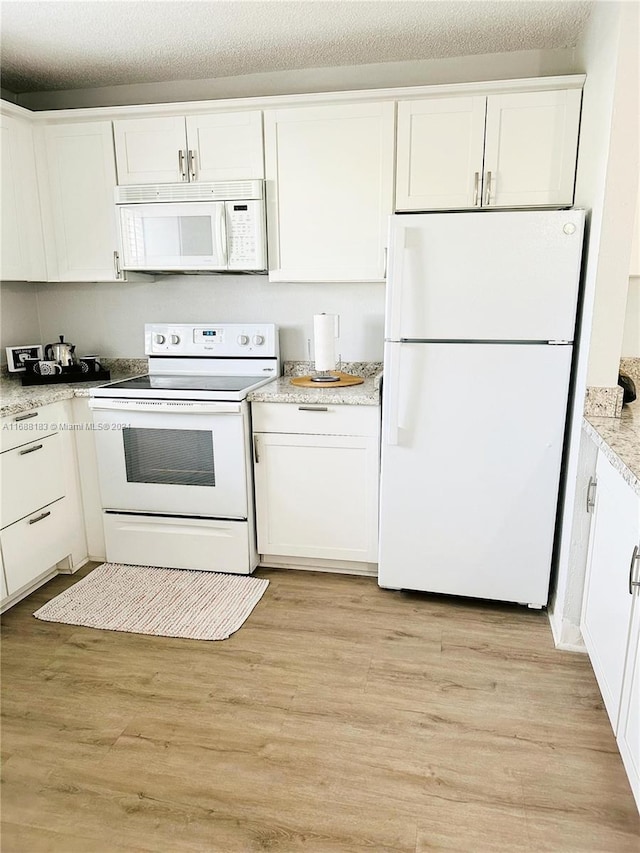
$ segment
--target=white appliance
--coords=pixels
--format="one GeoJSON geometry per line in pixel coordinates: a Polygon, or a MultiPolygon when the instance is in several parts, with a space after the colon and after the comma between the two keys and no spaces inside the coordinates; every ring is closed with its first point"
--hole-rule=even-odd
{"type": "Polygon", "coordinates": [[[280,374],[278,329],[272,324],[213,324],[152,324],[145,326],[145,351],[149,357],[149,374],[91,389],[89,405],[93,411],[107,560],[113,562],[249,574],[257,564],[253,503],[250,417],[246,395],[280,374]]]}
{"type": "Polygon", "coordinates": [[[379,586],[401,588],[516,602],[540,608],[547,603],[554,539],[578,297],[584,220],[583,210],[515,212],[479,212],[397,215],[392,217],[385,334],[381,479],[379,586]]]}
{"type": "Polygon", "coordinates": [[[115,191],[119,230],[121,268],[127,270],[163,272],[180,271],[206,272],[219,271],[265,272],[267,268],[266,237],[263,180],[119,186],[115,191]]]}

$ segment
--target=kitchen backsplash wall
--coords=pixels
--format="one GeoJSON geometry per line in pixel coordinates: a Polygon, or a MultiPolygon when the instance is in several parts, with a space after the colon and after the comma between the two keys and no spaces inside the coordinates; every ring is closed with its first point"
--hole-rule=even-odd
{"type": "Polygon", "coordinates": [[[5,346],[36,344],[41,342],[40,326],[38,316],[37,295],[35,285],[22,282],[2,282],[0,288],[0,363],[5,364],[6,360],[5,346]]]}
{"type": "Polygon", "coordinates": [[[157,281],[114,283],[52,283],[26,286],[36,291],[42,338],[46,343],[63,333],[83,353],[95,352],[106,357],[139,357],[144,355],[144,323],[151,322],[272,322],[279,326],[282,358],[288,360],[308,360],[307,340],[313,337],[313,314],[323,312],[339,314],[341,336],[336,349],[345,361],[382,361],[385,287],[383,283],[343,284],[270,284],[264,276],[220,276],[182,275],[158,277],[157,281]]]}

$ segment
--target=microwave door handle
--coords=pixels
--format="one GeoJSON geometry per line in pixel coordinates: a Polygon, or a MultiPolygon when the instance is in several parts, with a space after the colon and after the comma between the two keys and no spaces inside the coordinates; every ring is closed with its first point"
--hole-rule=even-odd
{"type": "Polygon", "coordinates": [[[220,203],[217,207],[217,215],[218,219],[217,226],[217,236],[219,256],[221,261],[221,266],[226,268],[228,264],[227,249],[227,238],[226,215],[226,207],[224,203],[220,203]]]}

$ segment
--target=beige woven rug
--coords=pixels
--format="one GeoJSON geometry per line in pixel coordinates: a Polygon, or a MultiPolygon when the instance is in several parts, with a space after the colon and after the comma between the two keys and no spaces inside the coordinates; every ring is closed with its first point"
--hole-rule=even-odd
{"type": "Polygon", "coordinates": [[[38,619],[115,631],[206,640],[223,640],[240,628],[262,596],[269,583],[267,579],[219,573],[103,563],[74,585],[47,603],[33,614],[38,619]]]}

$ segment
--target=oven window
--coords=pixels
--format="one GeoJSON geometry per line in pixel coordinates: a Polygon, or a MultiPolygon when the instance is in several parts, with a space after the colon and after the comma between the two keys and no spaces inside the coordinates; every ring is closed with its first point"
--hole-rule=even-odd
{"type": "Polygon", "coordinates": [[[142,428],[123,428],[123,437],[127,478],[128,482],[207,486],[215,486],[213,439],[212,432],[205,430],[165,429],[142,428]]]}

